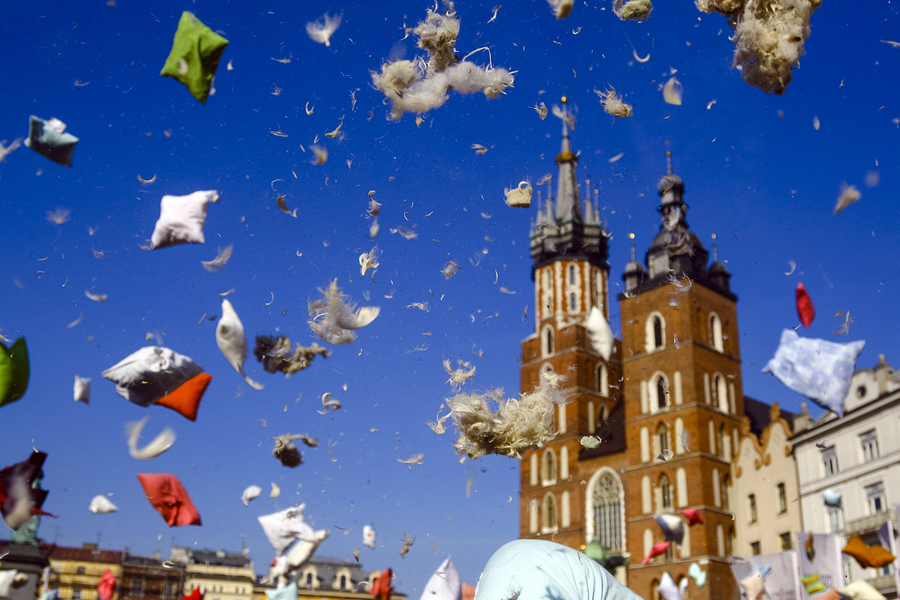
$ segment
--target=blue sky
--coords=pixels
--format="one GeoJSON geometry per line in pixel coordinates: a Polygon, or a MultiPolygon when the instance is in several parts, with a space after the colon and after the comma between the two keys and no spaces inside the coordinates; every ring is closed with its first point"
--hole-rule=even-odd
{"type": "MultiPolygon", "coordinates": [[[[544,0],[503,6],[492,23],[493,3],[457,2],[459,55],[488,45],[493,65],[515,71],[515,86],[496,100],[453,94],[418,126],[411,114],[393,123],[369,75],[386,60],[423,54],[402,30],[425,18],[428,2],[356,3],[119,2],[115,4],[3,3],[0,35],[1,66],[0,141],[26,136],[29,115],[60,118],[80,140],[70,170],[21,147],[0,163],[2,334],[28,338],[33,375],[25,398],[1,409],[3,465],[25,460],[33,446],[47,452],[45,509],[60,516],[44,522],[39,535],[52,542],[167,554],[171,544],[236,550],[247,543],[260,573],[273,556],[255,517],[303,501],[316,527],[333,529],[319,554],[347,558],[358,547],[366,569],[393,567],[402,591],[416,598],[433,570],[450,553],[464,579],[473,583],[493,551],[518,534],[518,461],[496,456],[458,464],[451,433],[439,438],[426,425],[450,391],[441,360],[473,360],[478,369],[470,387],[518,393],[519,342],[534,331],[527,230],[536,210],[512,209],[503,204],[503,189],[554,172],[562,126],[552,115],[542,122],[531,106],[567,95],[578,116],[571,144],[581,153],[577,177],[591,180],[610,231],[610,292],[617,295],[633,232],[640,257],[659,228],[656,189],[668,148],[686,185],[689,224],[709,248],[715,241],[737,293],[745,394],[796,411],[802,399],[760,370],[776,348],[782,328],[798,325],[793,290],[803,280],[818,311],[808,335],[837,341],[867,340],[858,367],[873,367],[880,352],[899,366],[896,262],[900,145],[900,49],[879,40],[898,41],[898,8],[891,2],[856,11],[827,1],[814,15],[806,52],[784,96],[769,96],[747,85],[731,66],[730,28],[723,16],[701,14],[688,2],[658,4],[647,22],[620,23],[608,2],[577,2],[568,20],[556,21],[544,0]],[[215,344],[215,323],[200,317],[220,314],[218,293],[227,291],[249,335],[280,334],[309,345],[306,303],[334,278],[355,301],[382,307],[381,315],[350,345],[331,348],[331,357],[290,378],[265,373],[251,357],[245,366],[265,390],[250,389],[226,362],[215,344]],[[144,345],[147,331],[161,336],[164,345],[189,356],[214,376],[194,424],[161,407],[140,408],[119,397],[99,373],[144,345]],[[201,106],[181,84],[159,75],[183,9],[229,39],[209,102],[201,106]],[[152,233],[162,195],[217,189],[222,201],[209,207],[205,244],[144,251],[138,247],[152,233]],[[169,529],[145,500],[135,474],[140,472],[171,472],[184,483],[203,517],[204,526],[169,529]],[[149,437],[170,425],[179,437],[170,451],[142,465],[128,454],[123,424],[147,416],[149,437]],[[296,470],[283,467],[271,456],[272,436],[307,432],[321,442],[296,470]],[[604,112],[593,90],[612,85],[634,108],[634,117],[617,120],[604,112]],[[344,17],[328,48],[307,38],[304,25],[328,12],[344,17]],[[359,276],[357,258],[376,242],[383,254],[375,282],[359,276]],[[863,198],[836,217],[831,211],[844,183],[858,186],[863,198]],[[221,274],[208,273],[199,264],[230,243],[235,253],[221,274]],[[251,483],[268,490],[274,480],[282,495],[242,505],[239,493],[251,483]],[[383,204],[379,237],[368,239],[368,190],[383,204]],[[673,73],[684,86],[683,106],[665,104],[660,89],[673,73]],[[71,400],[74,375],[93,378],[90,406],[71,400]],[[87,512],[96,494],[110,494],[120,512],[102,517],[87,512]],[[362,525],[373,524],[379,538],[375,551],[361,546],[362,525]],[[319,416],[324,392],[332,392],[344,409],[319,416]],[[849,338],[837,338],[838,309],[852,314],[849,338]],[[326,165],[310,164],[315,137],[330,152],[326,165]],[[394,226],[414,227],[419,237],[409,241],[389,232],[394,226]],[[439,272],[450,259],[464,268],[449,281],[439,272]],[[60,226],[45,217],[60,206],[72,212],[60,226]],[[405,532],[417,540],[405,559],[398,556],[405,532]],[[408,468],[396,461],[423,452],[425,463],[408,468]],[[275,197],[283,194],[296,219],[277,210],[275,197]],[[110,295],[104,304],[88,300],[84,290],[110,295]],[[346,139],[326,139],[342,120],[346,139]],[[428,301],[429,312],[407,306],[428,301]]],[[[622,326],[613,304],[612,329],[622,326]]]]}

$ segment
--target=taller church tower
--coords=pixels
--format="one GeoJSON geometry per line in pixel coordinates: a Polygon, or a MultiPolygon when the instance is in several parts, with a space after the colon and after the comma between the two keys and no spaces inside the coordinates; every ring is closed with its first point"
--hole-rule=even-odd
{"type": "MultiPolygon", "coordinates": [[[[609,313],[607,232],[603,228],[597,206],[590,201],[590,189],[582,203],[576,173],[578,157],[571,149],[567,119],[563,118],[562,145],[555,161],[558,167],[556,198],[547,197],[531,227],[530,238],[535,299],[535,332],[522,343],[521,390],[528,393],[538,384],[541,371],[550,370],[565,379],[559,385],[573,389],[572,403],[560,407],[553,422],[558,435],[543,448],[528,451],[521,461],[520,537],[549,539],[581,550],[597,529],[602,529],[615,564],[625,565],[624,492],[618,472],[625,466],[624,406],[621,401],[621,366],[617,347],[607,362],[594,350],[584,328],[591,309],[596,306],[608,321],[609,313]],[[614,454],[619,457],[601,473],[585,470],[585,457],[614,454]],[[600,512],[587,489],[594,490],[602,473],[606,475],[604,493],[611,499],[600,512]],[[604,440],[597,449],[586,449],[581,443],[582,436],[595,436],[604,440]]],[[[619,572],[624,581],[624,567],[619,572]]]]}
{"type": "Polygon", "coordinates": [[[716,260],[707,269],[708,253],[686,222],[688,207],[683,198],[684,182],[671,170],[671,154],[667,173],[659,182],[661,227],[646,254],[646,270],[636,262],[629,263],[623,276],[626,291],[619,295],[622,323],[622,355],[628,466],[625,471],[627,539],[633,555],[646,556],[654,544],[663,541],[662,532],[653,515],[677,512],[686,507],[697,509],[705,524],[686,527],[681,549],[673,549],[644,565],[632,559],[628,572],[628,586],[645,598],[656,597],[655,588],[665,570],[677,581],[692,562],[698,562],[708,575],[707,584],[701,591],[692,586],[689,593],[692,600],[737,598],[738,592],[728,561],[734,536],[734,523],[730,508],[728,472],[744,409],[737,327],[736,296],[730,292],[728,270],[716,260]]]}

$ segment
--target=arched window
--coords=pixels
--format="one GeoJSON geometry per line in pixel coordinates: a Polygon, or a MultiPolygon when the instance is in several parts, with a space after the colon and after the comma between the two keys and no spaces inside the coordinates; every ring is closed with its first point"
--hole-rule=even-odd
{"type": "Polygon", "coordinates": [[[664,348],[666,336],[665,323],[661,314],[654,312],[648,316],[645,326],[645,352],[651,352],[655,350],[664,348]]]}
{"type": "Polygon", "coordinates": [[[723,412],[728,412],[728,397],[725,379],[721,374],[715,374],[713,380],[713,387],[712,391],[713,395],[713,405],[723,412]]]}
{"type": "Polygon", "coordinates": [[[677,417],[675,423],[675,452],[678,454],[682,454],[688,450],[686,446],[689,441],[685,439],[684,430],[684,423],[681,417],[677,417]]]}
{"type": "Polygon", "coordinates": [[[679,467],[676,473],[676,479],[677,503],[680,508],[688,506],[688,492],[686,472],[683,467],[679,467]]]}
{"type": "Polygon", "coordinates": [[[569,300],[569,307],[570,311],[575,311],[576,309],[576,294],[574,293],[570,293],[569,300]]]}
{"type": "Polygon", "coordinates": [[[542,510],[542,530],[546,532],[551,531],[557,527],[557,513],[555,499],[551,494],[547,494],[544,499],[542,510]]]}
{"type": "Polygon", "coordinates": [[[538,504],[537,500],[532,499],[529,504],[529,529],[531,533],[537,533],[538,529],[538,516],[539,511],[538,504]]]}
{"type": "Polygon", "coordinates": [[[725,458],[724,430],[724,424],[720,424],[718,431],[717,438],[717,449],[720,457],[725,458]]]}
{"type": "Polygon", "coordinates": [[[656,387],[658,403],[660,409],[664,408],[668,405],[667,400],[667,386],[666,381],[662,376],[657,379],[656,387]]]}
{"type": "Polygon", "coordinates": [[[609,396],[608,375],[607,366],[602,363],[597,366],[597,389],[600,394],[604,396],[609,396]]]}
{"type": "MultiPolygon", "coordinates": [[[[651,483],[648,475],[643,475],[641,484],[642,500],[642,510],[643,514],[648,514],[652,513],[651,492],[651,483]]],[[[649,546],[644,554],[649,553],[649,546]]],[[[652,547],[652,538],[650,544],[652,547]]]]}
{"type": "Polygon", "coordinates": [[[651,600],[660,600],[661,597],[659,591],[660,580],[654,579],[651,584],[651,600]]]}
{"type": "Polygon", "coordinates": [[[554,350],[553,337],[554,332],[552,326],[546,326],[543,333],[542,340],[542,348],[544,356],[552,355],[554,350]]]}
{"type": "Polygon", "coordinates": [[[346,575],[341,575],[340,580],[340,589],[345,589],[346,587],[347,578],[346,575]]]}
{"type": "Polygon", "coordinates": [[[710,346],[715,350],[719,352],[724,352],[722,325],[721,321],[717,314],[713,313],[710,313],[709,318],[709,337],[710,346]]]}
{"type": "Polygon", "coordinates": [[[660,475],[659,481],[661,512],[666,512],[667,510],[672,508],[672,496],[670,483],[667,475],[664,473],[660,475]]]}
{"type": "Polygon", "coordinates": [[[659,446],[660,454],[666,454],[669,449],[667,430],[666,426],[661,422],[657,427],[657,432],[656,430],[659,446]]]}
{"type": "Polygon", "coordinates": [[[313,583],[313,575],[310,571],[306,575],[306,586],[308,587],[312,587],[313,583]]]}
{"type": "Polygon", "coordinates": [[[727,511],[730,511],[730,499],[729,495],[730,479],[727,473],[722,479],[722,488],[721,492],[722,500],[722,508],[727,511]]]}
{"type": "Polygon", "coordinates": [[[610,552],[617,552],[622,550],[622,534],[621,489],[617,480],[611,473],[605,471],[594,485],[591,494],[593,509],[594,531],[603,547],[610,552]]]}
{"type": "Polygon", "coordinates": [[[569,276],[568,274],[569,280],[569,285],[574,285],[575,283],[575,278],[576,270],[574,265],[570,265],[569,268],[569,276]]]}
{"type": "Polygon", "coordinates": [[[650,451],[650,441],[649,432],[647,427],[642,427],[640,431],[640,444],[641,460],[644,464],[651,460],[650,451]]]}
{"type": "Polygon", "coordinates": [[[542,475],[542,482],[546,485],[555,482],[557,478],[556,459],[554,451],[552,449],[548,449],[543,456],[541,477],[542,475]]]}

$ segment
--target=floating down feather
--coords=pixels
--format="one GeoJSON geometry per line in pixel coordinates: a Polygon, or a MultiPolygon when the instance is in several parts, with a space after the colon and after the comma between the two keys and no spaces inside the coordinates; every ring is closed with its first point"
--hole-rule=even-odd
{"type": "Polygon", "coordinates": [[[365,307],[357,308],[356,304],[351,302],[348,296],[343,294],[335,279],[329,285],[328,290],[318,289],[324,296],[309,303],[308,308],[311,319],[308,323],[313,331],[322,339],[335,345],[351,343],[357,337],[353,330],[362,328],[374,321],[380,312],[380,307],[365,307]]]}
{"type": "Polygon", "coordinates": [[[222,299],[222,314],[216,329],[216,339],[218,347],[228,362],[244,379],[250,386],[257,390],[263,389],[263,385],[252,380],[244,373],[243,364],[247,357],[248,349],[243,326],[231,303],[226,299],[222,299]]]}
{"type": "Polygon", "coordinates": [[[174,443],[176,439],[176,435],[172,429],[167,427],[152,441],[142,448],[138,448],[138,444],[144,427],[151,418],[147,416],[140,420],[140,421],[126,424],[126,429],[128,436],[128,442],[129,452],[132,457],[139,460],[146,460],[160,455],[169,449],[174,443]]]}

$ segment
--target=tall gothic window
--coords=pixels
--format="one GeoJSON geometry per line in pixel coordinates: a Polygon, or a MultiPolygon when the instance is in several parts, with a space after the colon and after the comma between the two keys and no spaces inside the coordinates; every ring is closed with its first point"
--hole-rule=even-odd
{"type": "Polygon", "coordinates": [[[662,321],[657,315],[653,319],[654,348],[661,348],[664,342],[663,338],[662,321]]]}
{"type": "Polygon", "coordinates": [[[657,391],[658,405],[660,409],[667,407],[667,387],[665,379],[661,375],[657,380],[657,385],[656,383],[657,391]]]}
{"type": "Polygon", "coordinates": [[[556,505],[554,497],[550,494],[547,494],[544,499],[542,510],[542,529],[545,531],[551,530],[557,526],[557,520],[556,505]]]}
{"type": "Polygon", "coordinates": [[[666,426],[662,423],[660,423],[657,428],[657,434],[660,452],[661,454],[665,454],[669,447],[667,434],[667,430],[666,426]]]}
{"type": "Polygon", "coordinates": [[[546,451],[543,456],[542,473],[542,480],[544,484],[547,484],[553,482],[557,479],[555,454],[552,449],[546,451]]]}
{"type": "Polygon", "coordinates": [[[602,474],[594,486],[592,492],[594,530],[604,548],[611,552],[621,551],[622,535],[620,488],[618,483],[613,475],[607,472],[602,474]]]}
{"type": "Polygon", "coordinates": [[[670,509],[672,506],[672,498],[670,482],[666,474],[662,474],[659,479],[660,497],[661,505],[662,509],[670,509]]]}

